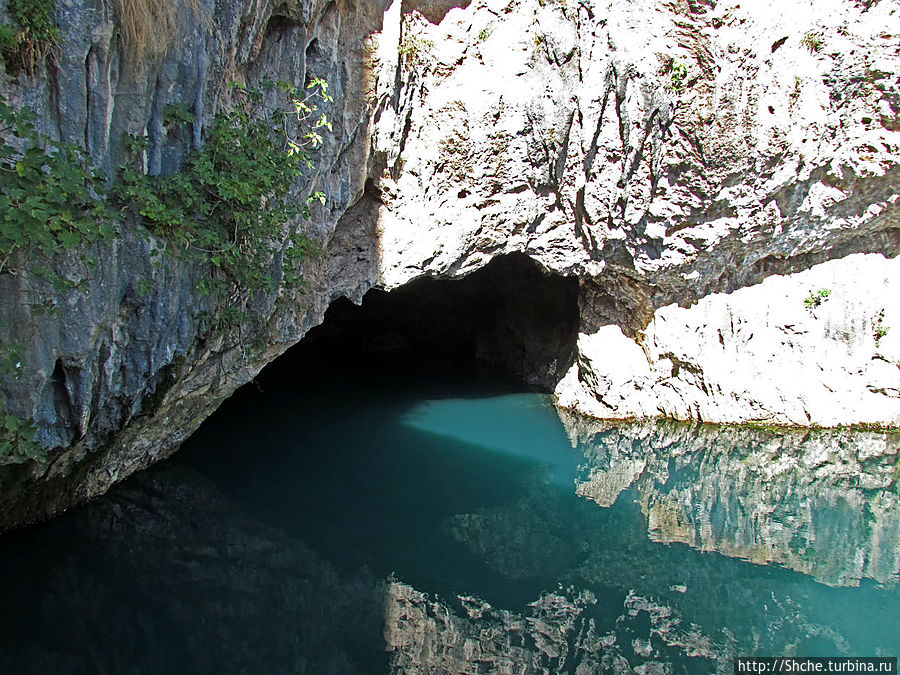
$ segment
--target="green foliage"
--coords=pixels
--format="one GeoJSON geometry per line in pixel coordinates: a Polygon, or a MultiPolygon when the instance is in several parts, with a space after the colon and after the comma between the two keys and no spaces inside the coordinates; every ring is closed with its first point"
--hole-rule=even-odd
{"type": "Polygon", "coordinates": [[[56,45],[59,36],[59,32],[54,20],[55,4],[54,0],[7,0],[7,11],[13,23],[0,25],[0,51],[8,71],[14,75],[22,71],[33,75],[39,62],[43,61],[56,45]]]}
{"type": "Polygon", "coordinates": [[[671,67],[670,78],[669,84],[672,91],[677,94],[681,94],[684,89],[684,85],[688,72],[686,64],[682,62],[673,60],[671,67]]]}
{"type": "MultiPolygon", "coordinates": [[[[294,287],[301,281],[298,267],[308,248],[304,234],[290,225],[296,216],[308,217],[308,203],[325,199],[319,192],[298,204],[285,198],[310,161],[309,151],[323,143],[322,132],[332,128],[326,116],[318,112],[318,103],[331,101],[325,81],[314,79],[300,97],[295,86],[282,82],[277,85],[285,94],[291,109],[265,107],[263,92],[233,85],[236,106],[217,115],[210,126],[203,146],[189,155],[182,170],[167,176],[150,176],[126,166],[113,196],[122,209],[139,214],[147,228],[169,241],[175,249],[200,256],[211,264],[216,273],[199,287],[200,292],[223,292],[229,288],[273,290],[278,284],[294,287]],[[306,130],[298,139],[286,133],[292,117],[306,130]],[[282,259],[281,268],[273,275],[273,260],[282,259]]],[[[166,114],[167,125],[181,125],[194,120],[184,109],[171,105],[166,114]]],[[[136,150],[145,146],[144,139],[131,139],[136,150]]],[[[264,83],[267,90],[276,83],[264,83]]]]}
{"type": "MultiPolygon", "coordinates": [[[[164,238],[175,250],[186,251],[211,264],[211,274],[198,290],[218,294],[217,312],[208,319],[213,331],[246,323],[246,292],[301,284],[300,263],[311,248],[294,221],[297,215],[308,217],[310,202],[325,202],[325,195],[317,192],[298,204],[287,198],[304,169],[311,165],[310,151],[323,143],[323,134],[333,127],[318,105],[332,101],[326,81],[315,79],[304,90],[287,83],[264,83],[265,89],[281,88],[288,107],[266,108],[263,93],[234,85],[235,107],[218,114],[211,123],[203,146],[189,155],[182,170],[167,176],[150,176],[127,166],[110,194],[106,192],[104,176],[91,168],[89,158],[79,146],[52,140],[36,131],[33,111],[16,111],[0,99],[0,273],[16,273],[26,268],[67,290],[73,285],[51,271],[50,257],[117,234],[116,215],[107,204],[110,200],[119,210],[139,215],[144,225],[164,238]]],[[[5,399],[0,399],[0,457],[43,459],[46,450],[34,440],[34,422],[8,412],[5,399]]],[[[17,378],[21,372],[21,349],[0,345],[0,375],[17,378]]],[[[168,106],[164,122],[172,131],[195,121],[185,106],[168,106]]],[[[147,138],[130,138],[125,149],[137,154],[149,147],[147,138]]],[[[142,277],[137,283],[138,294],[150,295],[153,282],[142,277]]]]}
{"type": "Polygon", "coordinates": [[[803,46],[811,53],[817,53],[821,51],[824,46],[824,36],[822,32],[818,31],[810,30],[801,38],[800,43],[803,46]]]}
{"type": "Polygon", "coordinates": [[[28,458],[41,460],[45,458],[46,450],[34,439],[35,429],[33,421],[8,412],[6,408],[6,400],[0,397],[0,458],[10,457],[16,460],[22,460],[28,458]]]}
{"type": "Polygon", "coordinates": [[[11,24],[0,23],[0,55],[2,55],[5,62],[7,53],[15,48],[17,42],[18,32],[11,24]]]}
{"type": "Polygon", "coordinates": [[[881,339],[883,339],[891,329],[883,324],[884,316],[884,309],[881,309],[876,316],[873,332],[873,336],[875,341],[876,347],[878,347],[881,339]]]}
{"type": "Polygon", "coordinates": [[[113,236],[116,230],[109,222],[109,214],[102,199],[105,177],[90,167],[89,159],[79,147],[73,144],[57,142],[37,132],[33,123],[35,115],[29,110],[16,111],[0,99],[0,272],[17,272],[28,262],[32,272],[50,279],[62,287],[68,283],[56,275],[47,266],[34,264],[35,260],[71,251],[82,244],[113,236]]]}
{"type": "Polygon", "coordinates": [[[149,279],[145,277],[142,277],[137,280],[136,289],[139,295],[143,297],[147,297],[153,294],[154,287],[153,282],[149,279]]]}
{"type": "Polygon", "coordinates": [[[478,42],[482,42],[486,41],[493,31],[488,30],[490,29],[485,28],[479,32],[478,37],[478,42]]]}
{"type": "Polygon", "coordinates": [[[21,360],[24,349],[18,345],[9,345],[0,343],[0,375],[16,379],[20,378],[22,371],[22,365],[21,360]]]}
{"type": "Polygon", "coordinates": [[[224,305],[217,308],[215,312],[209,313],[203,313],[201,317],[210,333],[215,334],[224,333],[239,327],[250,319],[249,313],[244,309],[238,306],[232,305],[224,305]]]}
{"type": "Polygon", "coordinates": [[[399,47],[398,51],[403,61],[407,67],[421,66],[426,64],[431,55],[431,50],[435,47],[434,42],[418,35],[412,35],[406,34],[399,47]]]}
{"type": "Polygon", "coordinates": [[[194,114],[188,110],[187,106],[181,103],[175,104],[170,103],[165,107],[163,115],[163,123],[166,128],[171,131],[187,124],[192,124],[195,120],[194,114]]]}
{"type": "Polygon", "coordinates": [[[807,309],[812,310],[819,307],[831,294],[831,290],[826,288],[822,288],[814,292],[811,292],[804,300],[804,305],[807,309]]]}
{"type": "MultiPolygon", "coordinates": [[[[0,458],[11,457],[16,460],[28,458],[41,459],[45,456],[45,449],[34,440],[35,428],[32,420],[28,420],[7,411],[5,399],[0,398],[0,458]]],[[[0,343],[0,374],[17,380],[22,375],[23,367],[21,361],[22,347],[17,345],[8,345],[0,343]]]]}

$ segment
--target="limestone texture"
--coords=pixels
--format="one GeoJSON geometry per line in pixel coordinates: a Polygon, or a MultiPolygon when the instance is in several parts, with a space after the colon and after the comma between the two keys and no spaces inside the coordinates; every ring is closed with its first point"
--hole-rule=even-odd
{"type": "Polygon", "coordinates": [[[673,2],[581,3],[480,2],[450,12],[438,26],[414,15],[404,21],[400,67],[407,74],[398,101],[380,113],[377,140],[390,170],[380,182],[380,282],[390,289],[420,275],[464,275],[498,254],[521,250],[555,273],[579,276],[581,286],[578,358],[557,389],[560,404],[602,418],[670,417],[718,422],[765,422],[794,425],[899,424],[900,355],[890,330],[898,245],[898,36],[884,27],[898,19],[896,5],[836,2],[780,3],[673,2]],[[804,300],[821,289],[833,293],[809,312],[804,300]],[[849,257],[854,252],[879,253],[883,256],[849,257]]]}
{"type": "Polygon", "coordinates": [[[248,322],[220,333],[210,330],[210,302],[196,288],[205,270],[177,257],[160,256],[140,223],[126,223],[121,238],[53,265],[81,290],[63,294],[26,273],[0,275],[0,343],[23,345],[21,376],[1,381],[9,412],[34,420],[47,461],[0,461],[0,530],[36,521],[107,490],[116,481],[172,453],[218,404],[318,324],[331,301],[343,296],[358,302],[374,285],[390,290],[418,277],[462,278],[503,253],[527,254],[547,272],[579,279],[577,356],[556,390],[562,405],[603,417],[672,416],[724,422],[759,421],[805,425],[900,424],[895,264],[900,245],[900,30],[900,9],[893,1],[814,0],[791,2],[484,0],[335,0],[222,0],[169,4],[176,31],[166,49],[142,50],[124,37],[115,2],[57,0],[60,43],[35,75],[2,76],[0,91],[12,104],[34,107],[45,134],[82,144],[110,178],[125,158],[124,133],[148,136],[143,165],[151,173],[176,170],[218,109],[230,106],[228,83],[325,78],[336,100],[327,112],[334,125],[296,196],[322,190],[328,199],[304,226],[320,252],[303,264],[304,292],[255,294],[248,322]],[[190,131],[170,134],[162,121],[169,103],[182,104],[196,116],[190,131]],[[810,312],[803,299],[823,287],[833,293],[810,312]],[[875,324],[888,331],[875,341],[875,324]]]}
{"type": "Polygon", "coordinates": [[[219,2],[192,16],[183,3],[175,3],[178,31],[165,54],[136,54],[121,33],[109,2],[58,2],[57,19],[62,29],[57,59],[34,77],[5,78],[0,90],[12,104],[30,106],[39,112],[38,127],[50,136],[81,142],[110,177],[123,160],[123,133],[146,135],[151,141],[144,158],[148,172],[175,170],[220,107],[228,105],[229,82],[238,81],[254,89],[266,79],[303,83],[313,76],[328,80],[335,102],[326,112],[334,124],[297,194],[298,199],[319,189],[329,195],[327,204],[314,210],[311,220],[303,225],[324,252],[304,263],[304,293],[256,293],[250,301],[251,322],[219,332],[211,328],[213,304],[197,288],[206,271],[183,257],[153,254],[160,244],[136,223],[125,223],[123,236],[53,263],[60,274],[78,285],[77,292],[61,292],[26,272],[0,275],[0,342],[24,347],[20,375],[2,382],[8,410],[35,422],[38,440],[49,450],[47,461],[0,461],[0,529],[34,522],[107,490],[112,484],[170,454],[231,393],[320,322],[327,306],[342,295],[358,301],[373,283],[376,267],[374,225],[365,186],[372,155],[369,145],[370,110],[362,93],[366,76],[367,36],[381,27],[383,6],[378,3],[289,2],[219,2]],[[168,135],[161,119],[168,103],[184,104],[197,116],[191,135],[168,135]]]}
{"type": "Polygon", "coordinates": [[[578,360],[556,388],[559,404],[601,418],[643,418],[656,416],[730,423],[750,422],[800,426],[836,426],[850,422],[893,427],[900,423],[898,377],[900,369],[900,332],[888,329],[900,319],[894,299],[900,291],[900,265],[897,260],[870,254],[856,254],[787,276],[775,275],[758,284],[732,292],[710,294],[691,307],[667,306],[658,309],[646,329],[630,340],[618,326],[610,325],[578,337],[578,360]]]}

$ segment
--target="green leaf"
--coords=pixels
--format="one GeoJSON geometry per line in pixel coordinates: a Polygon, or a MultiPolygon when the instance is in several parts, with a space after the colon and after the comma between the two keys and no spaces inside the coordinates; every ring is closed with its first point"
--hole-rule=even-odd
{"type": "Polygon", "coordinates": [[[81,243],[82,239],[81,235],[75,231],[63,231],[58,236],[58,238],[66,250],[71,250],[77,247],[81,243]]]}

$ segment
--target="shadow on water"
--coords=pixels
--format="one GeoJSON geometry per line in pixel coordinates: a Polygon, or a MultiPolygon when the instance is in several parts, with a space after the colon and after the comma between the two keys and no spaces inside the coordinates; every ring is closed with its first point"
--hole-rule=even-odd
{"type": "Polygon", "coordinates": [[[304,540],[347,574],[364,565],[382,578],[403,570],[405,579],[451,597],[461,585],[475,585],[481,592],[496,588],[507,603],[513,597],[520,606],[533,599],[533,583],[525,586],[487,565],[446,533],[446,522],[455,515],[481,508],[496,508],[517,500],[526,481],[568,474],[559,490],[570,492],[577,459],[549,401],[500,376],[455,373],[433,378],[395,372],[384,379],[331,377],[317,381],[302,394],[275,387],[245,394],[232,410],[241,410],[240,423],[228,408],[202,429],[174,461],[202,471],[252,516],[304,540]]]}
{"type": "Polygon", "coordinates": [[[383,583],[362,572],[351,578],[342,578],[309,547],[240,512],[207,480],[188,470],[164,464],[117,486],[108,496],[36,530],[14,535],[5,541],[0,560],[4,609],[0,623],[0,671],[12,673],[60,673],[383,672],[387,665],[382,646],[383,583]]]}

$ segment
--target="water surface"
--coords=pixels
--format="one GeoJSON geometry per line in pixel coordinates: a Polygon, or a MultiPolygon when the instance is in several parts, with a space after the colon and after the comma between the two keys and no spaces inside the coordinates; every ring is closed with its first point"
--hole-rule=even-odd
{"type": "Polygon", "coordinates": [[[877,433],[795,433],[664,424],[612,426],[557,413],[549,399],[493,375],[445,372],[420,375],[396,372],[370,377],[310,374],[242,391],[209,420],[176,457],[112,490],[108,496],[39,528],[4,539],[0,548],[0,671],[78,673],[238,672],[297,673],[468,672],[730,672],[733,655],[897,655],[900,630],[900,510],[895,482],[898,439],[877,433]]]}

